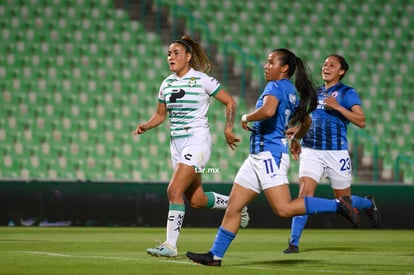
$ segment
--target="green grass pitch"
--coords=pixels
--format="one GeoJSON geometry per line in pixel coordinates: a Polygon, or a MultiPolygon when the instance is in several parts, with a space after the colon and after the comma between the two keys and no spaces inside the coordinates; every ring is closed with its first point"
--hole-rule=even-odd
{"type": "Polygon", "coordinates": [[[363,230],[348,229],[344,230],[306,229],[304,233],[299,254],[285,255],[280,252],[286,248],[289,235],[289,229],[241,229],[226,255],[221,267],[208,267],[194,264],[185,257],[185,251],[207,252],[211,245],[217,230],[213,228],[182,228],[178,249],[179,255],[175,260],[152,257],[146,254],[145,249],[154,246],[165,238],[165,228],[117,227],[77,227],[55,228],[33,227],[0,227],[0,274],[176,274],[292,274],[362,274],[395,274],[414,275],[414,231],[406,230],[363,230]]]}

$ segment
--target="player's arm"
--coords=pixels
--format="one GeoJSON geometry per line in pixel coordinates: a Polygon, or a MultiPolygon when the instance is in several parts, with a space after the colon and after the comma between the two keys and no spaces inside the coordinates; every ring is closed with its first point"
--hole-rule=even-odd
{"type": "Polygon", "coordinates": [[[254,110],[253,112],[243,115],[241,123],[243,129],[248,131],[252,130],[248,127],[248,122],[253,121],[260,121],[268,119],[272,117],[276,112],[277,107],[279,102],[277,98],[276,97],[271,95],[268,95],[264,97],[262,106],[254,110]]]}
{"type": "Polygon", "coordinates": [[[366,122],[366,120],[365,115],[361,106],[362,105],[353,105],[350,110],[340,105],[337,101],[335,97],[331,96],[326,99],[325,100],[326,106],[341,113],[342,115],[352,123],[357,126],[361,128],[365,128],[366,122]]]}
{"type": "Polygon", "coordinates": [[[136,129],[132,132],[135,135],[141,134],[148,130],[158,126],[159,125],[164,121],[167,115],[167,111],[165,103],[161,102],[159,102],[157,107],[157,111],[152,116],[146,123],[139,124],[136,129]]]}
{"type": "Polygon", "coordinates": [[[233,129],[235,118],[237,106],[235,101],[234,98],[223,89],[221,89],[214,97],[219,101],[226,106],[226,123],[224,132],[226,140],[227,143],[232,150],[234,150],[240,140],[241,139],[237,137],[233,131],[233,129]]]}
{"type": "Polygon", "coordinates": [[[354,105],[351,109],[351,111],[343,107],[341,107],[338,111],[346,118],[352,123],[360,128],[365,128],[366,124],[366,120],[365,115],[361,106],[359,105],[354,105]]]}

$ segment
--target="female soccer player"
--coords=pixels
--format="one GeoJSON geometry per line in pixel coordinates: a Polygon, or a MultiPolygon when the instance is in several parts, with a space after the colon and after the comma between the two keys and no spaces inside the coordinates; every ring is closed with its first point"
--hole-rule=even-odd
{"type": "MultiPolygon", "coordinates": [[[[361,128],[365,128],[365,118],[360,99],[354,88],[344,85],[341,81],[350,67],[343,56],[337,55],[329,55],[324,62],[321,71],[324,84],[317,90],[318,100],[318,108],[312,112],[312,123],[310,129],[303,139],[301,146],[299,174],[299,197],[313,196],[321,177],[325,174],[330,181],[335,197],[351,196],[351,183],[352,179],[351,160],[348,152],[347,127],[350,122],[361,128]]],[[[360,210],[364,208],[373,227],[378,227],[380,220],[379,211],[372,196],[364,198],[357,196],[352,196],[352,206],[360,210]]],[[[291,235],[288,248],[282,251],[287,254],[299,252],[299,241],[303,230],[306,224],[308,215],[293,217],[291,227],[291,235]]],[[[297,156],[300,151],[295,151],[292,156],[297,156]]]]}
{"type": "MultiPolygon", "coordinates": [[[[185,210],[184,195],[192,207],[201,208],[226,209],[228,197],[224,195],[212,192],[204,192],[202,187],[201,172],[209,160],[211,151],[211,138],[208,123],[207,113],[211,96],[226,106],[226,121],[224,133],[226,142],[233,151],[240,140],[233,132],[233,128],[236,110],[236,104],[232,96],[227,93],[216,79],[207,75],[211,67],[206,54],[200,45],[188,36],[184,36],[179,40],[172,42],[169,47],[167,60],[172,74],[163,81],[159,89],[157,112],[145,123],[139,124],[133,134],[138,135],[161,124],[168,115],[170,124],[171,145],[170,146],[174,171],[168,186],[167,191],[169,202],[169,209],[166,230],[166,241],[157,247],[147,249],[147,253],[154,256],[171,257],[177,256],[177,250],[176,245],[184,218],[185,210]]],[[[249,218],[246,207],[244,208],[240,227],[248,226],[249,218]]]]}
{"type": "Polygon", "coordinates": [[[263,92],[256,103],[256,109],[252,112],[242,116],[242,128],[251,132],[250,139],[250,154],[238,171],[230,195],[228,206],[212,247],[208,253],[197,253],[187,252],[187,256],[193,261],[205,265],[220,266],[225,253],[238,232],[242,209],[263,190],[266,197],[274,212],[281,217],[290,217],[302,214],[311,214],[331,212],[337,212],[349,219],[355,226],[359,226],[359,215],[352,207],[350,197],[342,197],[337,200],[331,200],[308,197],[292,200],[288,184],[287,172],[289,166],[288,141],[285,135],[288,123],[304,123],[307,117],[317,106],[317,100],[314,86],[310,80],[304,64],[301,59],[287,49],[275,49],[268,54],[267,61],[264,66],[265,78],[268,82],[263,92]],[[295,85],[289,80],[295,73],[295,85]],[[252,127],[248,127],[248,122],[254,122],[252,127]],[[297,96],[299,92],[300,102],[297,96]]]}

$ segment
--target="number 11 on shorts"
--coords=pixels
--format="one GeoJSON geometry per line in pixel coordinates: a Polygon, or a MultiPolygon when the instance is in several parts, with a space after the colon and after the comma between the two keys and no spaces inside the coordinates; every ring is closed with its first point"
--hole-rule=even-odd
{"type": "Polygon", "coordinates": [[[267,174],[275,172],[274,171],[272,161],[272,159],[267,159],[263,160],[265,164],[266,170],[266,172],[267,174]]]}

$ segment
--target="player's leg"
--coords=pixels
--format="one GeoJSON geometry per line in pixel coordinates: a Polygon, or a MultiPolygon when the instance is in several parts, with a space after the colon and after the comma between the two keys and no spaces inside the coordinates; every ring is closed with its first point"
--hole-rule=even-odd
{"type": "MultiPolygon", "coordinates": [[[[223,194],[218,193],[209,191],[210,192],[204,192],[202,185],[201,177],[197,177],[195,181],[189,187],[186,191],[185,195],[190,204],[194,208],[203,208],[223,210],[227,208],[229,197],[223,194]]],[[[241,220],[240,223],[240,227],[244,228],[247,227],[250,219],[246,206],[242,210],[241,220]]]]}
{"type": "Polygon", "coordinates": [[[229,203],[222,221],[220,228],[219,228],[214,242],[210,250],[215,257],[216,260],[220,260],[224,255],[238,231],[241,218],[242,209],[260,193],[259,185],[254,168],[253,162],[249,157],[243,164],[239,170],[235,178],[235,182],[233,185],[229,198],[229,203]]]}
{"type": "MultiPolygon", "coordinates": [[[[292,217],[291,228],[291,235],[289,239],[289,243],[287,248],[283,252],[286,254],[295,253],[299,253],[299,244],[302,233],[306,225],[308,219],[308,215],[300,215],[292,217]]],[[[307,197],[305,196],[313,197],[318,184],[318,182],[313,179],[309,177],[299,177],[299,192],[298,197],[307,197]]]]}
{"type": "Polygon", "coordinates": [[[245,161],[239,170],[236,176],[229,199],[228,207],[223,218],[222,223],[218,230],[213,244],[209,252],[205,253],[199,253],[187,252],[186,256],[193,261],[205,265],[220,266],[225,253],[238,232],[242,211],[250,201],[254,199],[260,191],[259,185],[250,155],[245,161]]]}
{"type": "MultiPolygon", "coordinates": [[[[325,168],[324,160],[322,155],[324,151],[309,149],[311,148],[302,148],[302,152],[300,156],[299,175],[299,192],[298,197],[302,197],[302,198],[306,196],[313,197],[318,184],[324,172],[324,166],[325,168]]],[[[288,242],[288,247],[282,252],[286,254],[295,253],[299,253],[299,244],[302,233],[306,225],[308,219],[308,215],[300,215],[292,218],[291,229],[291,235],[288,242]]]]}
{"type": "MultiPolygon", "coordinates": [[[[352,195],[351,197],[352,201],[352,206],[356,209],[360,210],[364,210],[368,217],[371,225],[372,227],[377,228],[381,222],[381,218],[379,210],[377,206],[376,205],[375,198],[371,196],[361,197],[356,195],[352,195]]],[[[345,194],[349,194],[351,193],[350,188],[345,189],[347,190],[334,189],[334,191],[335,197],[339,198],[345,194]]]]}
{"type": "Polygon", "coordinates": [[[265,194],[275,214],[281,217],[286,218],[304,214],[309,215],[325,213],[337,213],[342,215],[352,222],[355,227],[359,227],[359,216],[352,206],[352,203],[350,197],[345,196],[338,199],[327,199],[312,197],[297,198],[293,200],[290,200],[290,191],[288,185],[284,185],[276,186],[265,190],[265,194]]]}
{"type": "Polygon", "coordinates": [[[351,196],[352,200],[352,206],[356,209],[361,210],[365,210],[370,222],[373,227],[378,227],[381,219],[379,210],[376,205],[375,200],[372,196],[361,197],[355,195],[351,195],[352,168],[348,151],[344,150],[339,151],[334,151],[328,152],[327,159],[329,162],[328,167],[326,172],[331,181],[331,185],[336,198],[343,196],[351,196]]]}
{"type": "Polygon", "coordinates": [[[167,191],[169,202],[169,208],[166,229],[166,241],[157,247],[147,249],[147,253],[153,256],[174,257],[178,254],[176,246],[179,237],[185,214],[184,194],[186,189],[194,182],[197,181],[197,176],[193,167],[182,163],[178,163],[175,168],[173,175],[168,186],[167,191]]]}
{"type": "Polygon", "coordinates": [[[221,225],[218,230],[212,246],[207,253],[199,253],[187,252],[186,256],[193,261],[204,265],[217,266],[221,266],[221,261],[236,235],[238,231],[240,222],[242,209],[252,200],[257,196],[257,193],[238,184],[234,183],[229,199],[229,203],[222,221],[221,225]]]}
{"type": "Polygon", "coordinates": [[[208,191],[210,192],[204,192],[202,185],[201,174],[197,173],[196,179],[188,188],[185,192],[185,195],[192,208],[201,208],[218,209],[222,210],[226,209],[229,197],[225,195],[214,192],[208,191]]]}

